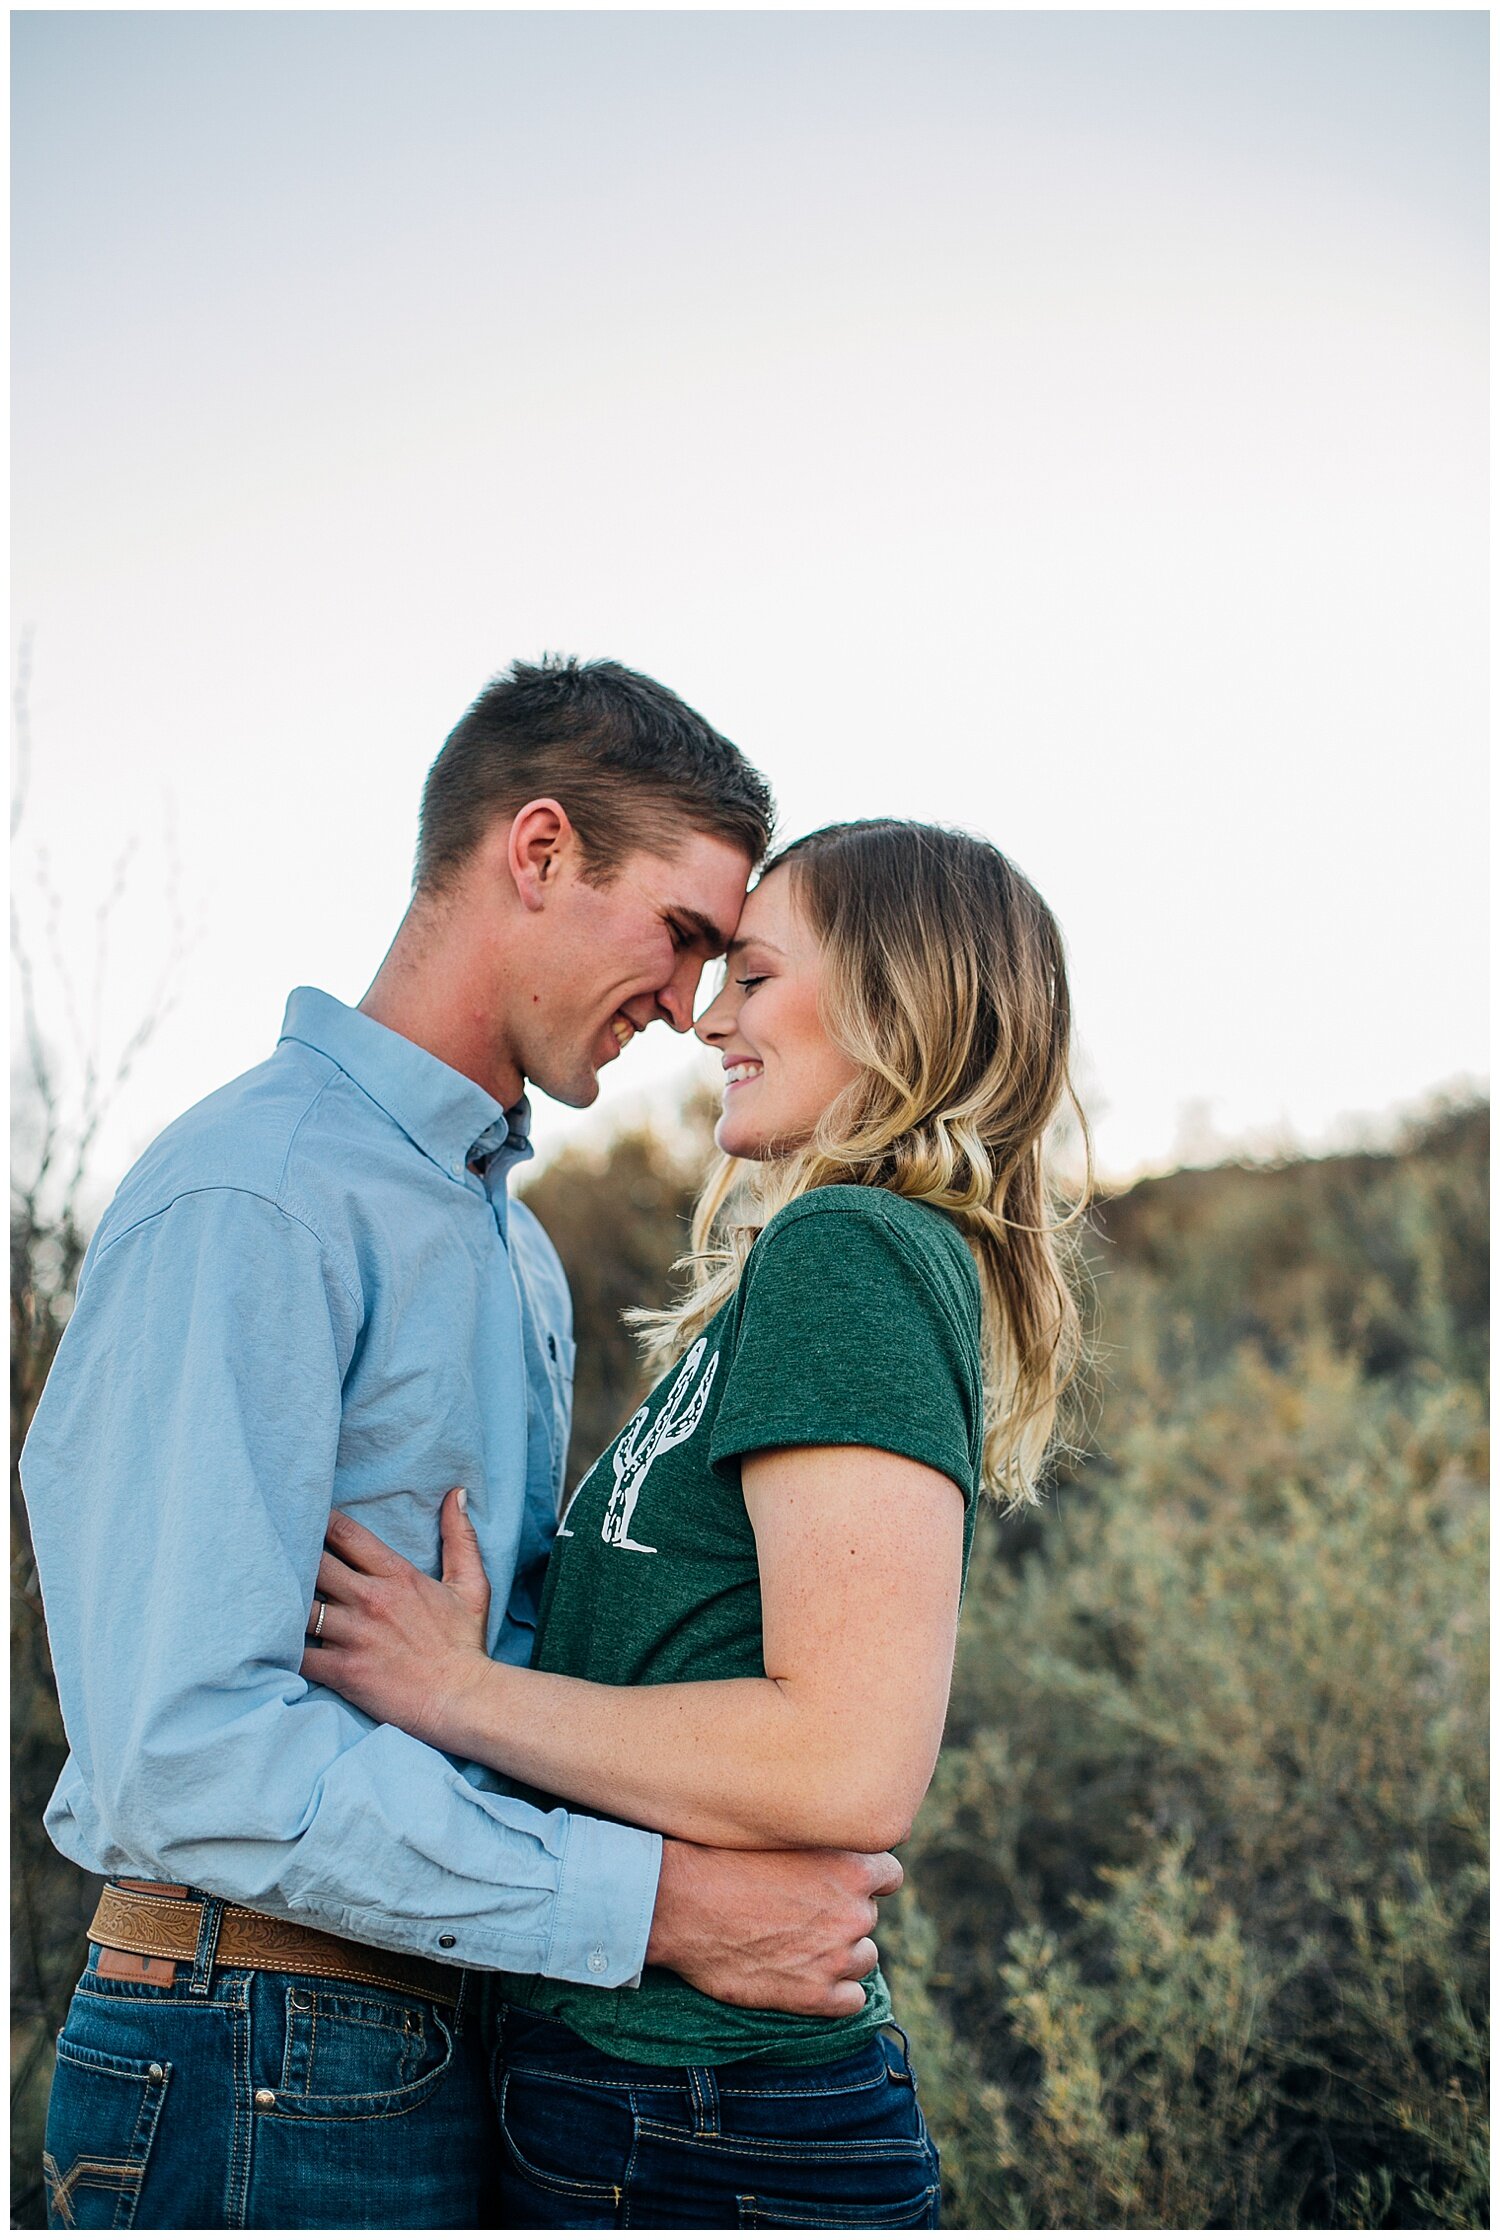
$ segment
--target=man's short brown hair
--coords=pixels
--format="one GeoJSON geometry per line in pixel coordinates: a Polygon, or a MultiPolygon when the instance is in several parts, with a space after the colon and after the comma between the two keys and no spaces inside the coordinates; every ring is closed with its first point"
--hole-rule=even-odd
{"type": "Polygon", "coordinates": [[[670,852],[686,826],[742,848],[753,867],[765,855],[775,814],[769,786],[741,753],[666,687],[613,661],[585,661],[548,655],[538,665],[519,661],[489,684],[452,731],[429,771],[422,798],[415,876],[417,892],[438,892],[468,857],[495,819],[513,815],[529,801],[548,796],[562,804],[578,836],[584,870],[602,883],[632,851],[670,852]]]}

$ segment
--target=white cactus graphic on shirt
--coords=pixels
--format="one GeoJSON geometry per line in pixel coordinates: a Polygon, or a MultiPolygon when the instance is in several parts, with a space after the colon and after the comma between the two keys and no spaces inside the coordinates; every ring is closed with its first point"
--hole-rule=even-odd
{"type": "Polygon", "coordinates": [[[605,1512],[600,1534],[605,1542],[633,1552],[656,1553],[657,1549],[634,1542],[629,1533],[635,1506],[650,1468],[660,1454],[688,1440],[703,1416],[720,1358],[717,1350],[708,1361],[695,1388],[688,1394],[707,1342],[701,1337],[687,1353],[650,1432],[642,1439],[650,1404],[639,1409],[620,1437],[611,1459],[616,1483],[605,1512]]]}

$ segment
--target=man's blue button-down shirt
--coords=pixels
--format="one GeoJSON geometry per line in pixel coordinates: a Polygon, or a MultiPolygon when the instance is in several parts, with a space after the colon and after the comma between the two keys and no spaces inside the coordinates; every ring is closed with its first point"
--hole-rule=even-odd
{"type": "Polygon", "coordinates": [[[558,1260],[534,1216],[507,1197],[507,1170],[530,1153],[525,1102],[509,1110],[423,1049],[318,991],[295,991],[274,1056],[169,1126],[127,1177],[93,1237],[70,1320],[25,1449],[22,1469],[70,1752],[46,1819],[54,1842],[89,1872],[177,1881],[374,1944],[470,1964],[614,1985],[634,1978],[644,1957],[661,1851],[657,1836],[510,1798],[484,1770],[455,1762],[298,1677],[304,1630],[330,1507],[344,1509],[425,1570],[439,1570],[438,1509],[448,1487],[464,1484],[492,1584],[491,1653],[526,1661],[562,1484],[573,1358],[569,1297],[558,1260]]]}

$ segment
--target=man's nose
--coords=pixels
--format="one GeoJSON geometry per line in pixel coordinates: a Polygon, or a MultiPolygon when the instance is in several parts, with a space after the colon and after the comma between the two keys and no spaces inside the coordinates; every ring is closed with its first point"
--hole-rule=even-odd
{"type": "Polygon", "coordinates": [[[693,1024],[694,1005],[703,967],[700,959],[685,956],[679,962],[671,978],[657,994],[658,1007],[675,1033],[685,1033],[693,1024]]]}

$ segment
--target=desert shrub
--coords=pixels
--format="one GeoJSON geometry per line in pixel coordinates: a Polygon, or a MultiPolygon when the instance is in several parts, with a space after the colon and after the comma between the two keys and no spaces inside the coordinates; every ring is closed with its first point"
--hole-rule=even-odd
{"type": "MultiPolygon", "coordinates": [[[[1485,1893],[1485,1435],[1481,1393],[1468,1381],[1474,1271],[1450,1266],[1461,1232],[1431,1212],[1477,1199],[1436,1157],[1414,1183],[1387,1173],[1376,1193],[1387,1211],[1405,1205],[1407,1269],[1402,1360],[1373,1377],[1352,1306],[1332,1333],[1311,1305],[1269,1344],[1244,1328],[1243,1301],[1266,1299],[1263,1241],[1236,1200],[1258,1179],[1271,1236],[1288,1216],[1280,1194],[1315,1195],[1306,1175],[1229,1175],[1224,1206],[1185,1218],[1174,1256],[1161,1221],[1135,1263],[1119,1236],[1099,1254],[1104,1395],[1097,1452],[1066,1484],[1019,1556],[1005,1527],[981,1532],[966,1600],[947,1743],[907,1858],[909,1880],[885,1943],[946,2165],[949,2221],[964,2226],[1104,2228],[1484,2224],[1487,2204],[1485,1893]]],[[[1358,1235],[1347,1224],[1320,1249],[1358,1271],[1358,1235]]],[[[1201,1199],[1208,1177],[1174,1177],[1201,1199]]]]}
{"type": "MultiPolygon", "coordinates": [[[[1448,1113],[1393,1155],[1181,1174],[1141,1185],[1101,1209],[1093,1238],[1098,1396],[1092,1449],[1040,1514],[981,1526],[964,1611],[947,1743],[880,1941],[944,2163],[945,2221],[960,2228],[1481,2227],[1487,2222],[1484,1365],[1486,1116],[1448,1113]]],[[[592,1460],[636,1402],[641,1374],[618,1310],[664,1299],[697,1163],[643,1130],[598,1153],[564,1153],[527,1190],[569,1269],[580,1349],[572,1475],[592,1460]]],[[[48,1847],[37,1820],[62,1750],[24,1524],[12,1487],[15,2221],[40,2222],[39,2135],[52,2038],[75,1971],[91,1892],[48,1847]]],[[[12,1257],[13,1443],[22,1433],[68,1304],[56,1237],[23,1230],[12,1257]]]]}
{"type": "Polygon", "coordinates": [[[1264,1957],[1248,1945],[1231,1908],[1213,1901],[1211,1880],[1185,1872],[1189,1843],[1180,1837],[1155,1848],[1139,1869],[1103,1869],[1104,1896],[1079,1903],[1082,1934],[1073,1953],[1042,1927],[1014,1932],[1001,1974],[1010,2024],[1037,2064],[1028,2196],[1037,2221],[1052,2225],[1199,2227],[1271,2222],[1262,2182],[1273,2111],[1273,2077],[1263,2041],[1264,2015],[1276,1980],[1264,1957]]]}

